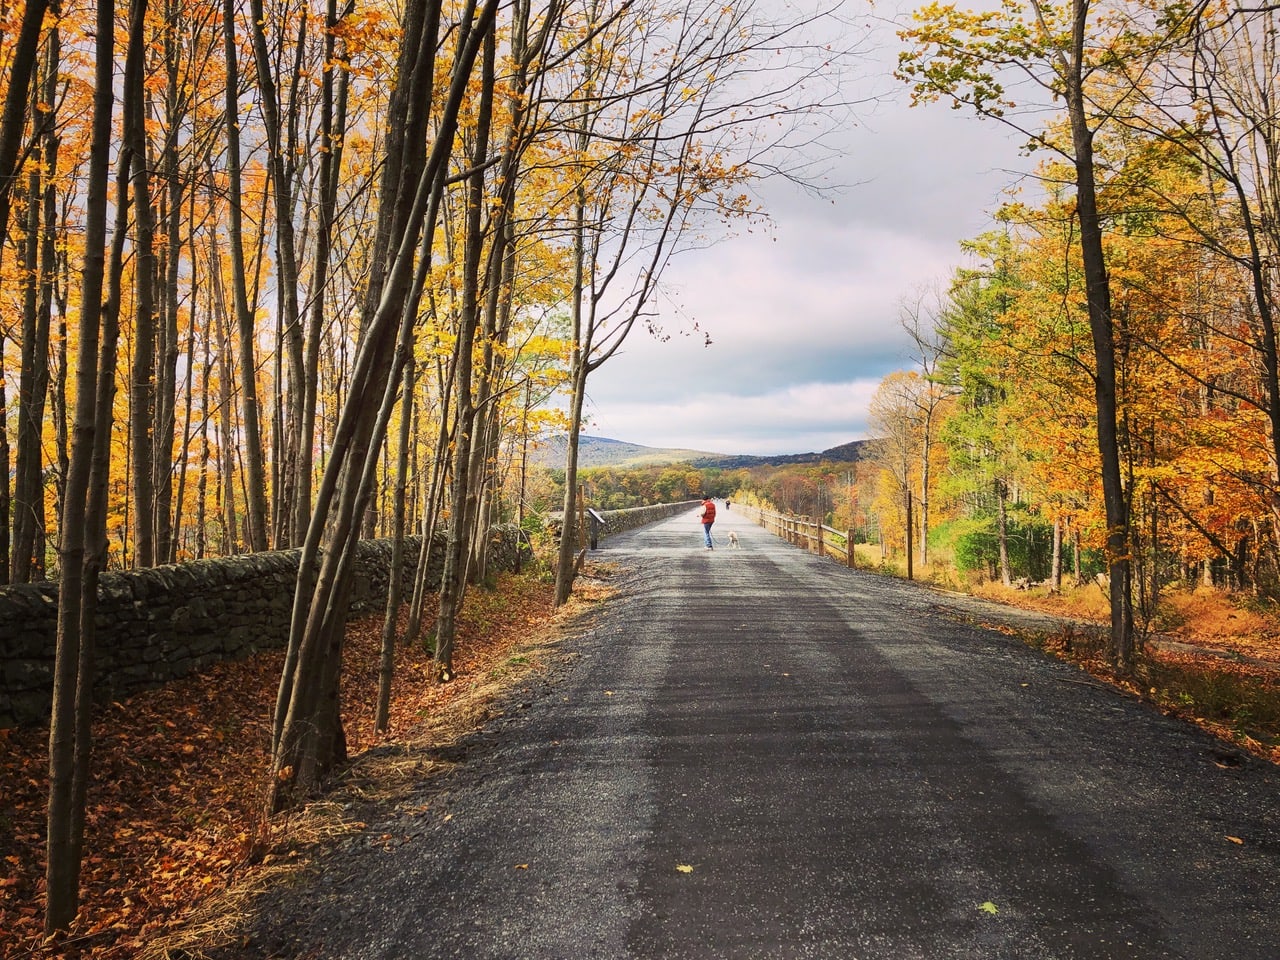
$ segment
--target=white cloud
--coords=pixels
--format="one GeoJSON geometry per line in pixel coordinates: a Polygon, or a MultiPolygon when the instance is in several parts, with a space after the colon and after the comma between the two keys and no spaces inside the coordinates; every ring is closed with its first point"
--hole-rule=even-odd
{"type": "MultiPolygon", "coordinates": [[[[588,433],[652,446],[689,448],[729,454],[803,453],[825,449],[864,436],[867,404],[883,376],[910,364],[910,342],[899,321],[900,303],[930,284],[944,283],[961,260],[960,241],[986,230],[1004,191],[1028,161],[1019,155],[1017,138],[999,126],[941,106],[908,109],[905,91],[898,88],[859,124],[839,133],[841,159],[830,171],[830,181],[847,187],[822,199],[780,182],[762,185],[773,224],[679,256],[664,276],[664,296],[654,304],[668,339],[660,342],[637,329],[619,354],[594,373],[589,384],[588,433]]],[[[876,88],[893,88],[889,75],[897,47],[889,26],[880,25],[879,71],[865,61],[859,66],[876,88]]]]}
{"type": "Polygon", "coordinates": [[[817,452],[866,436],[866,409],[879,380],[858,380],[842,383],[808,383],[791,385],[752,397],[717,391],[699,392],[669,403],[621,402],[590,413],[586,433],[657,447],[685,448],[715,453],[760,455],[817,452]]]}

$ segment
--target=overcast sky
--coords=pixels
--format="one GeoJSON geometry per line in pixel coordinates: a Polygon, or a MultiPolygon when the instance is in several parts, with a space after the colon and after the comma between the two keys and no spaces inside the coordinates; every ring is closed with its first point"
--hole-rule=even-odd
{"type": "Polygon", "coordinates": [[[1015,139],[997,124],[943,105],[909,108],[906,89],[889,75],[899,44],[890,25],[874,22],[858,88],[862,96],[887,90],[874,107],[858,108],[858,123],[840,133],[841,159],[830,175],[832,182],[849,185],[830,198],[817,198],[785,184],[766,184],[763,192],[773,227],[731,237],[706,249],[680,254],[664,276],[664,296],[655,306],[667,330],[687,329],[693,320],[707,337],[674,335],[662,343],[637,329],[619,353],[590,377],[584,434],[658,447],[679,447],[726,454],[779,454],[818,451],[867,436],[867,403],[885,374],[910,367],[911,345],[899,321],[902,303],[930,284],[944,283],[963,260],[959,244],[989,228],[1003,191],[1028,164],[1015,139]]]}

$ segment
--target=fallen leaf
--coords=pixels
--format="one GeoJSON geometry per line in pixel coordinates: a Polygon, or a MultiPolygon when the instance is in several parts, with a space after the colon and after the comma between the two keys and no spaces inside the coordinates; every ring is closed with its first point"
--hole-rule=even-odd
{"type": "MultiPolygon", "coordinates": [[[[227,662],[104,708],[94,725],[95,784],[85,814],[95,836],[95,855],[86,857],[81,871],[82,933],[92,928],[118,940],[91,953],[107,960],[140,955],[136,945],[172,923],[177,907],[198,903],[227,886],[243,868],[301,860],[298,850],[274,847],[291,833],[293,826],[245,829],[260,818],[263,776],[269,775],[271,760],[259,728],[276,703],[284,651],[267,651],[246,660],[227,662]]],[[[409,729],[427,718],[446,717],[472,677],[487,677],[493,666],[507,663],[535,625],[551,618],[553,587],[535,578],[505,578],[501,592],[473,592],[461,621],[455,684],[436,684],[430,655],[419,645],[398,645],[391,719],[392,730],[409,729]]],[[[6,829],[0,830],[0,957],[22,955],[42,937],[42,878],[48,731],[0,728],[0,798],[6,829]]],[[[344,652],[343,702],[371,703],[376,699],[383,616],[349,622],[344,652]]],[[[353,759],[381,740],[374,732],[373,711],[358,711],[343,721],[353,759]]],[[[434,806],[429,814],[437,823],[444,810],[434,806]]],[[[358,821],[350,821],[344,829],[367,829],[358,821]]],[[[286,783],[296,770],[282,770],[286,783]]]]}
{"type": "Polygon", "coordinates": [[[979,909],[988,914],[995,916],[998,912],[998,908],[992,901],[982,903],[979,909]]]}
{"type": "Polygon", "coordinates": [[[692,865],[682,864],[676,865],[676,871],[684,873],[692,873],[694,869],[692,865]]]}
{"type": "Polygon", "coordinates": [[[1232,835],[1227,835],[1226,839],[1236,844],[1243,845],[1244,841],[1243,839],[1232,835]]]}
{"type": "Polygon", "coordinates": [[[526,870],[530,867],[528,863],[515,864],[515,869],[526,870]]]}

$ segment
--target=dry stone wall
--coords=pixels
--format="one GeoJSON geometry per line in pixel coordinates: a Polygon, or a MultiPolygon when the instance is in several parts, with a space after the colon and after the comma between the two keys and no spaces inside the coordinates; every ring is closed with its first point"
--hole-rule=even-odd
{"type": "MultiPolygon", "coordinates": [[[[224,660],[240,658],[286,645],[301,551],[285,550],[190,562],[138,571],[107,573],[101,577],[96,623],[97,698],[105,703],[172,680],[224,660]]],[[[0,728],[46,723],[51,703],[56,631],[57,586],[53,583],[0,587],[0,728]]],[[[379,539],[359,544],[350,609],[355,614],[380,611],[385,603],[393,542],[379,539]]],[[[513,569],[518,530],[512,525],[493,529],[489,562],[490,570],[513,569]]],[[[406,540],[406,589],[410,591],[421,544],[420,537],[406,540]]],[[[431,588],[439,585],[442,549],[432,550],[431,588]]]]}
{"type": "Polygon", "coordinates": [[[701,503],[700,499],[683,502],[648,506],[617,510],[605,511],[601,514],[605,520],[605,525],[601,533],[601,539],[606,538],[610,535],[633,529],[686,512],[693,512],[701,503]]]}
{"type": "MultiPolygon", "coordinates": [[[[671,517],[687,511],[691,513],[702,503],[699,499],[674,503],[662,504],[598,512],[604,521],[603,527],[598,530],[598,540],[604,540],[610,535],[633,529],[671,517]]],[[[549,528],[559,537],[563,513],[558,511],[549,514],[549,528]]],[[[571,536],[577,524],[573,524],[570,532],[571,536]]],[[[588,529],[590,532],[590,520],[588,520],[588,529]]]]}

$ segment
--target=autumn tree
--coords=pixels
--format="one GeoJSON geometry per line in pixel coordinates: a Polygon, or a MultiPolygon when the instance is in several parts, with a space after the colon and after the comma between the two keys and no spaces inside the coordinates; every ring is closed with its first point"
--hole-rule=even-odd
{"type": "MultiPolygon", "coordinates": [[[[117,217],[110,286],[107,282],[107,200],[114,106],[114,3],[100,2],[96,7],[94,96],[91,116],[92,138],[81,293],[80,341],[76,382],[75,425],[59,541],[60,573],[53,700],[50,728],[50,745],[45,930],[50,933],[68,928],[79,907],[79,875],[85,828],[84,817],[90,767],[94,624],[99,574],[105,557],[106,472],[116,363],[119,253],[123,246],[123,219],[117,217]]],[[[128,209],[127,176],[130,165],[127,147],[120,161],[119,193],[114,197],[118,214],[128,209]]],[[[134,50],[128,68],[136,68],[142,52],[134,50]]]]}
{"type": "MultiPolygon", "coordinates": [[[[1280,514],[1275,509],[1280,459],[1280,339],[1277,329],[1273,262],[1280,248],[1280,183],[1276,182],[1280,153],[1276,140],[1277,10],[1273,4],[1195,3],[1169,5],[1159,11],[1155,26],[1166,37],[1166,53],[1147,70],[1118,61],[1117,68],[1129,67],[1125,80],[1142,95],[1125,114],[1126,126],[1149,144],[1131,166],[1140,170],[1190,170],[1199,176],[1199,190],[1189,189],[1185,177],[1138,175],[1127,180],[1143,204],[1167,217],[1188,258],[1199,263],[1207,253],[1217,261],[1216,270],[1235,282],[1240,303],[1199,316],[1203,332],[1220,343],[1235,342],[1252,350],[1255,378],[1219,376],[1216,369],[1198,370],[1192,364],[1178,368],[1207,396],[1226,394],[1265,417],[1269,466],[1249,477],[1260,499],[1272,505],[1252,549],[1273,572],[1280,569],[1280,514]]],[[[1184,517],[1198,505],[1170,502],[1184,517]]],[[[1150,348],[1170,359],[1157,343],[1150,348]]]]}
{"type": "Polygon", "coordinates": [[[935,288],[918,290],[916,296],[904,299],[900,307],[899,319],[915,347],[914,359],[923,379],[915,398],[921,439],[919,488],[920,522],[919,546],[922,566],[929,563],[930,498],[933,484],[932,468],[938,424],[948,400],[954,393],[954,388],[939,374],[944,348],[939,332],[945,303],[940,291],[935,288]]]}
{"type": "MultiPolygon", "coordinates": [[[[1014,573],[1010,542],[1014,519],[1012,513],[1024,499],[1038,449],[1037,436],[1055,429],[1047,421],[1046,406],[1036,402],[1048,386],[1059,405],[1068,379],[1054,365],[1053,351],[1060,347],[1061,314],[1044,315],[1061,301],[1061,290],[1030,289],[1023,264],[1027,248],[1008,225],[963,245],[976,263],[956,272],[937,329],[941,352],[938,375],[956,395],[956,402],[939,431],[950,452],[946,496],[964,506],[963,514],[982,534],[993,525],[996,548],[995,569],[1004,585],[1011,585],[1014,573]]],[[[1065,464],[1053,463],[1052,471],[1064,470],[1065,464]]],[[[1077,481],[1080,475],[1070,471],[1070,482],[1077,481]]]]}
{"type": "Polygon", "coordinates": [[[509,25],[508,67],[499,86],[496,38],[486,45],[480,73],[480,96],[475,106],[475,122],[459,137],[468,153],[470,171],[464,186],[461,270],[456,309],[457,336],[453,365],[454,417],[449,519],[435,631],[435,667],[441,680],[451,679],[456,625],[469,578],[484,571],[486,543],[485,533],[496,476],[506,397],[519,389],[512,338],[519,310],[517,291],[529,299],[525,309],[534,308],[533,286],[525,278],[528,246],[547,219],[519,189],[525,177],[527,155],[544,134],[549,103],[534,93],[544,85],[546,66],[563,31],[563,3],[553,0],[540,9],[526,2],[512,6],[509,25]]]}
{"type": "Polygon", "coordinates": [[[462,103],[478,56],[494,24],[498,2],[487,0],[481,7],[468,2],[453,25],[453,59],[447,70],[447,87],[439,89],[435,68],[438,42],[449,26],[439,6],[423,2],[406,7],[385,151],[374,271],[365,294],[361,339],[348,392],[303,547],[290,637],[273,726],[270,807],[310,793],[329,769],[346,755],[338,695],[342,633],[360,523],[371,494],[378,455],[395,401],[417,311],[415,275],[429,263],[431,228],[427,214],[443,190],[462,103]],[[429,103],[439,107],[434,116],[422,107],[429,103]]]}
{"type": "Polygon", "coordinates": [[[1049,131],[1023,129],[1035,144],[1063,155],[1074,172],[1075,211],[1093,350],[1093,375],[1101,478],[1106,509],[1111,615],[1111,656],[1121,670],[1131,670],[1135,646],[1129,542],[1129,502],[1123,476],[1122,446],[1116,396],[1116,347],[1110,288],[1103,245],[1103,222],[1099,214],[1094,139],[1127,91],[1100,84],[1100,75],[1114,58],[1130,54],[1095,13],[1089,0],[1072,0],[1067,6],[1032,1],[1005,3],[998,12],[968,13],[935,5],[917,11],[916,25],[900,35],[913,45],[900,56],[898,75],[912,85],[917,102],[943,98],[1018,127],[1012,102],[999,75],[1013,71],[1065,104],[1067,136],[1061,139],[1049,131]]]}
{"type": "Polygon", "coordinates": [[[889,375],[881,383],[872,399],[868,413],[868,422],[875,440],[874,457],[896,485],[904,517],[904,536],[907,579],[914,577],[915,512],[912,486],[918,476],[924,439],[924,422],[921,415],[923,399],[932,388],[919,372],[913,370],[889,375]]]}

